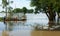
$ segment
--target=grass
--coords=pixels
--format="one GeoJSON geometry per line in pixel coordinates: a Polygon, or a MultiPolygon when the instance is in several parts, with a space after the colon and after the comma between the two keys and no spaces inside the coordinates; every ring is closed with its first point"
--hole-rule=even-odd
{"type": "Polygon", "coordinates": [[[3,17],[0,17],[0,21],[3,21],[4,20],[3,17]]]}

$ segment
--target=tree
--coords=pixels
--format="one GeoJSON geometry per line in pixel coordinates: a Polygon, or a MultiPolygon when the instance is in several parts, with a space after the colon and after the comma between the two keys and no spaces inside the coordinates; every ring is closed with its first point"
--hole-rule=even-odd
{"type": "Polygon", "coordinates": [[[55,21],[56,11],[57,13],[59,6],[60,8],[60,3],[59,5],[60,1],[60,0],[59,1],[57,0],[31,0],[31,6],[35,7],[34,6],[37,8],[35,10],[36,12],[41,11],[42,8],[45,14],[46,13],[47,16],[49,20],[50,24],[49,25],[53,24],[54,22],[52,21],[55,21]],[[53,23],[52,24],[52,22],[53,22],[53,23]]]}
{"type": "Polygon", "coordinates": [[[58,25],[59,23],[60,14],[59,16],[60,13],[60,6],[59,2],[60,4],[60,0],[56,0],[56,8],[58,16],[58,25]]]}
{"type": "Polygon", "coordinates": [[[13,12],[13,8],[9,6],[8,9],[9,17],[10,19],[13,14],[12,10],[13,12]]]}
{"type": "Polygon", "coordinates": [[[16,8],[12,11],[15,13],[24,13],[24,15],[27,11],[27,8],[25,7],[21,8],[23,9],[17,8],[16,8]]]}
{"type": "Polygon", "coordinates": [[[33,9],[29,9],[28,11],[27,9],[27,13],[33,13],[33,9]]]}
{"type": "Polygon", "coordinates": [[[11,13],[13,8],[9,6],[8,8],[8,12],[11,13]]]}
{"type": "Polygon", "coordinates": [[[2,4],[3,6],[2,5],[3,9],[5,8],[6,15],[7,17],[8,7],[7,6],[11,3],[13,3],[13,1],[10,2],[9,0],[2,0],[2,4]]]}
{"type": "Polygon", "coordinates": [[[6,17],[7,15],[7,7],[8,3],[7,0],[2,0],[3,10],[5,7],[6,17]]]}
{"type": "Polygon", "coordinates": [[[25,13],[23,14],[29,13],[33,13],[33,9],[28,9],[25,7],[21,8],[23,9],[17,8],[16,8],[12,11],[15,13],[25,13]]]}
{"type": "Polygon", "coordinates": [[[24,14],[27,13],[27,8],[25,7],[23,7],[22,10],[24,13],[24,14]]]}
{"type": "Polygon", "coordinates": [[[8,4],[7,0],[2,0],[3,9],[4,8],[8,5],[8,4]]]}
{"type": "Polygon", "coordinates": [[[15,13],[22,13],[22,9],[18,8],[16,8],[12,11],[15,13]]]}

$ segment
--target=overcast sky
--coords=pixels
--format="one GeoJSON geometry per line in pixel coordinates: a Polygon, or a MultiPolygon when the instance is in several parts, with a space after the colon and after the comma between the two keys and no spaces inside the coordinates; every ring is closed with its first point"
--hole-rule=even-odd
{"type": "MultiPolygon", "coordinates": [[[[32,7],[30,7],[30,0],[9,0],[14,2],[11,4],[10,2],[10,6],[14,8],[20,8],[25,7],[29,9],[33,8],[32,9],[34,8],[32,7]]],[[[2,7],[0,5],[0,12],[2,9],[2,7]]],[[[1,4],[2,0],[0,0],[0,4],[1,4]]]]}
{"type": "MultiPolygon", "coordinates": [[[[9,0],[14,2],[11,4],[10,2],[10,6],[14,8],[20,8],[25,7],[29,9],[32,9],[30,8],[35,9],[32,7],[30,7],[30,2],[32,1],[28,0],[9,0]]],[[[4,17],[6,15],[4,13],[0,13],[0,17],[4,17]]],[[[0,7],[0,12],[3,10],[2,7],[1,5],[0,7]]],[[[2,4],[2,0],[0,0],[0,5],[2,4]]]]}

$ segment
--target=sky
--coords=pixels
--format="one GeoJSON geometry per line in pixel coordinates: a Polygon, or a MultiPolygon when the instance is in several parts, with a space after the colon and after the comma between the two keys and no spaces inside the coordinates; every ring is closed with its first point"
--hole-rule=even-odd
{"type": "MultiPolygon", "coordinates": [[[[31,7],[30,4],[31,1],[29,0],[11,0],[9,0],[14,2],[9,4],[11,5],[10,6],[14,8],[20,8],[25,7],[29,9],[34,9],[34,7],[31,7]]],[[[0,6],[0,10],[1,11],[2,10],[2,6],[0,6]]],[[[0,5],[1,5],[2,0],[0,0],[0,5]]]]}
{"type": "MultiPolygon", "coordinates": [[[[13,1],[13,3],[10,3],[10,6],[14,8],[22,8],[25,7],[29,9],[34,9],[35,8],[30,6],[30,3],[31,1],[30,0],[10,0],[10,1],[13,1]]],[[[38,17],[39,20],[39,17],[42,17],[43,16],[43,17],[47,17],[45,15],[39,14],[39,16],[37,15],[35,17],[38,17]],[[41,15],[41,16],[40,15],[41,15]]],[[[3,13],[0,13],[0,17],[4,17],[6,14],[3,13]]],[[[2,11],[2,6],[0,6],[0,11],[2,11]]],[[[0,0],[0,5],[2,0],[0,0]]],[[[31,17],[33,17],[32,15],[31,17]]],[[[34,19],[34,18],[33,18],[34,19]]],[[[44,19],[43,20],[44,20],[44,19]]]]}
{"type": "MultiPolygon", "coordinates": [[[[25,7],[29,9],[34,9],[34,7],[31,7],[30,4],[31,1],[29,0],[10,0],[8,1],[13,1],[13,3],[10,3],[10,6],[14,8],[21,8],[25,7]]],[[[3,10],[1,4],[2,6],[2,0],[0,0],[0,12],[3,10]]],[[[0,13],[0,17],[5,16],[5,14],[0,13]]]]}
{"type": "MultiPolygon", "coordinates": [[[[10,0],[8,1],[13,1],[13,3],[10,3],[10,6],[14,8],[21,8],[25,7],[29,9],[34,9],[34,7],[31,7],[30,4],[31,1],[29,0],[10,0]]],[[[1,4],[2,4],[2,0],[0,0],[0,12],[3,10],[1,4]]],[[[6,16],[4,15],[6,14],[2,13],[4,14],[0,13],[0,17],[6,16]]]]}

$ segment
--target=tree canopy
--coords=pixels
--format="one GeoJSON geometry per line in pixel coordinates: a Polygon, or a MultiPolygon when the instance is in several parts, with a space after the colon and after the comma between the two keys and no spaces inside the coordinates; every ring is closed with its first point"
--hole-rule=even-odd
{"type": "Polygon", "coordinates": [[[56,19],[55,21],[56,14],[57,15],[58,13],[58,17],[59,19],[60,7],[60,0],[31,0],[31,6],[34,7],[35,7],[35,12],[37,13],[41,12],[41,9],[43,9],[42,12],[44,12],[47,16],[49,20],[49,27],[50,27],[55,24],[56,19]],[[53,23],[51,23],[52,20],[53,23]],[[55,13],[57,12],[57,14],[55,13]]]}
{"type": "Polygon", "coordinates": [[[3,9],[4,8],[9,4],[7,1],[7,0],[2,0],[3,9]]]}
{"type": "Polygon", "coordinates": [[[51,6],[51,8],[52,8],[56,11],[58,11],[58,9],[60,6],[59,2],[60,4],[60,0],[31,0],[31,6],[33,6],[34,8],[34,6],[40,10],[42,8],[45,10],[47,6],[51,6]]]}
{"type": "Polygon", "coordinates": [[[15,13],[23,12],[22,11],[22,9],[18,8],[16,8],[12,11],[15,13]]]}
{"type": "Polygon", "coordinates": [[[29,13],[33,13],[35,11],[32,9],[30,9],[26,12],[29,13]]]}
{"type": "Polygon", "coordinates": [[[23,7],[22,10],[24,13],[24,14],[27,13],[27,8],[25,7],[23,7]]]}
{"type": "Polygon", "coordinates": [[[28,9],[25,7],[21,8],[23,9],[17,8],[16,8],[12,11],[15,13],[25,13],[23,14],[29,13],[33,13],[33,9],[28,9]]]}

